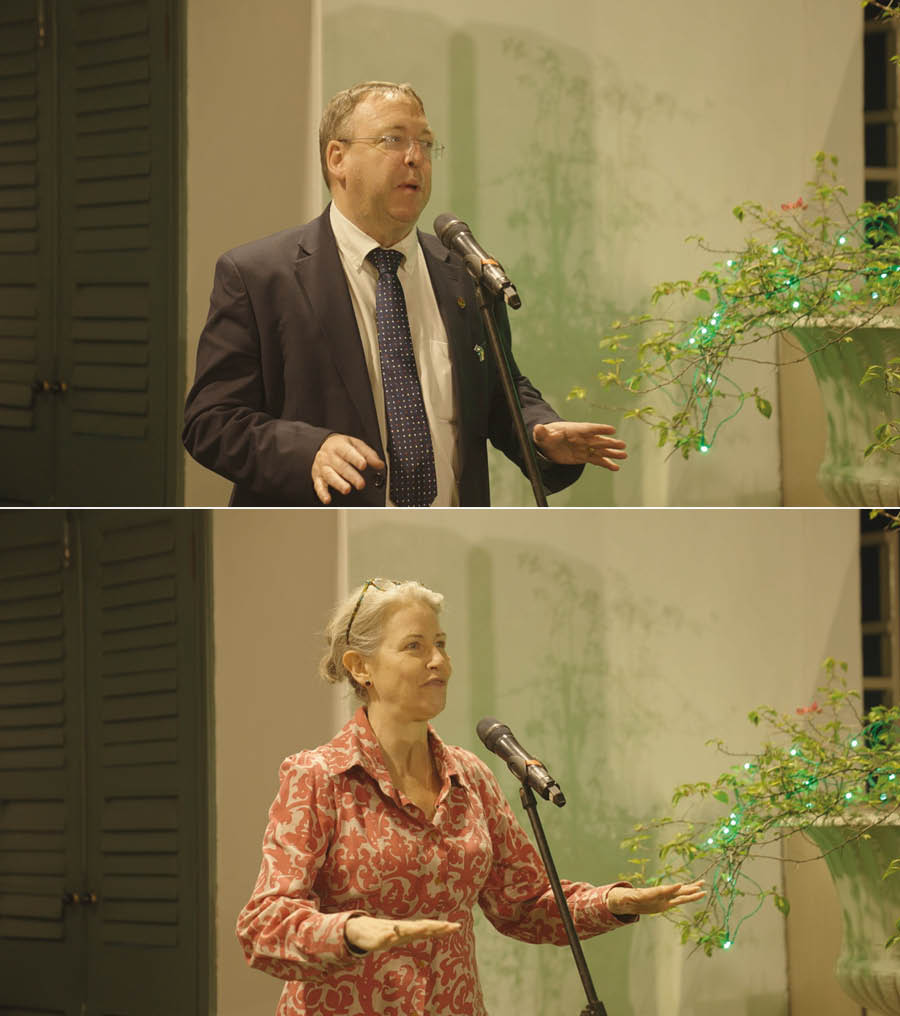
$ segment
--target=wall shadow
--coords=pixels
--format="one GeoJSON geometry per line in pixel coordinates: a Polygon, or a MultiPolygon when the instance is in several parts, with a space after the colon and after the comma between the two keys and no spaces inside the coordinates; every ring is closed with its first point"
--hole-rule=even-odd
{"type": "MultiPolygon", "coordinates": [[[[673,93],[629,83],[616,62],[579,48],[515,26],[475,21],[455,26],[435,15],[370,4],[358,4],[325,14],[323,21],[324,95],[366,78],[412,81],[424,98],[432,126],[447,143],[447,159],[435,167],[433,195],[419,226],[430,231],[435,215],[448,210],[469,222],[482,244],[503,262],[522,296],[523,308],[512,314],[515,354],[521,366],[563,417],[620,422],[622,400],[599,388],[594,378],[603,365],[597,344],[611,321],[631,312],[621,301],[630,270],[621,253],[624,239],[652,227],[654,209],[640,189],[639,170],[646,171],[649,157],[645,140],[654,123],[684,115],[673,93]],[[565,401],[576,384],[587,388],[587,400],[565,401]]],[[[517,470],[491,450],[492,499],[496,505],[533,503],[529,485],[517,470]]],[[[554,504],[614,504],[613,475],[595,467],[572,488],[554,497],[554,504]]]]}

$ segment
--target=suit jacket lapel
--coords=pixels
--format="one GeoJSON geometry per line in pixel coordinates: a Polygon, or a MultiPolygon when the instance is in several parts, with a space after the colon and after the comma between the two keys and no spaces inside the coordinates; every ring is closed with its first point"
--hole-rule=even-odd
{"type": "Polygon", "coordinates": [[[477,373],[485,368],[474,351],[470,317],[465,311],[467,298],[471,298],[467,275],[463,267],[452,262],[449,252],[434,237],[420,232],[419,237],[431,279],[437,303],[446,329],[453,371],[455,403],[459,412],[458,428],[460,456],[460,477],[464,472],[466,450],[470,439],[477,434],[476,417],[473,412],[471,395],[481,389],[482,381],[477,373]]]}
{"type": "Polygon", "coordinates": [[[376,411],[363,349],[348,287],[330,223],[329,205],[321,216],[308,224],[301,233],[295,272],[332,358],[334,365],[346,388],[351,403],[360,417],[362,431],[358,436],[383,456],[376,411]]]}

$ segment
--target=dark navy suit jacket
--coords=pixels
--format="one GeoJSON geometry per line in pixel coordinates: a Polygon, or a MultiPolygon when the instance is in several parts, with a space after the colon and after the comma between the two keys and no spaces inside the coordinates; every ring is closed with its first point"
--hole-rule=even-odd
{"type": "MultiPolygon", "coordinates": [[[[344,433],[362,439],[385,460],[362,344],[327,210],[308,224],[243,245],[223,254],[217,261],[208,318],[199,341],[195,382],[187,397],[183,435],[184,446],[197,461],[234,482],[231,505],[319,506],[310,471],[316,453],[329,433],[344,433]]],[[[433,235],[418,234],[448,338],[458,412],[459,500],[464,507],[490,504],[486,443],[487,439],[523,469],[523,462],[477,306],[474,286],[460,258],[446,250],[433,235]]],[[[499,304],[497,318],[529,434],[534,425],[560,419],[516,366],[509,350],[510,334],[504,305],[499,304]]],[[[331,491],[334,506],[383,506],[386,494],[384,476],[367,469],[365,489],[344,495],[331,491]]],[[[579,477],[582,467],[541,462],[542,478],[548,491],[560,490],[579,477]]]]}

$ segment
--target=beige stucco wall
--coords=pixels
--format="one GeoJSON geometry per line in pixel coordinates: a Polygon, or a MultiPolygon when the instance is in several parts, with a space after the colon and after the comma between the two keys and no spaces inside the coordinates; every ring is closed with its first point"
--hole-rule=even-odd
{"type": "MultiPolygon", "coordinates": [[[[679,783],[713,778],[730,764],[705,744],[719,736],[738,752],[759,740],[745,715],[763,702],[788,712],[814,699],[826,656],[846,659],[854,682],[860,675],[858,516],[853,510],[791,511],[780,509],[735,511],[467,512],[460,523],[452,512],[348,513],[348,582],[374,574],[416,577],[446,594],[446,626],[454,669],[450,702],[436,725],[446,739],[485,754],[473,732],[479,717],[492,714],[510,725],[530,751],[551,764],[570,801],[564,812],[543,815],[562,875],[569,878],[612,879],[627,866],[618,844],[636,821],[670,812],[672,791],[679,783]]],[[[609,1012],[622,1016],[787,1016],[789,978],[785,923],[770,904],[739,930],[734,949],[708,959],[679,945],[677,932],[659,919],[591,941],[585,948],[609,1012]]],[[[490,1010],[530,1015],[579,1007],[580,989],[568,954],[511,943],[483,924],[479,931],[480,967],[490,1010]]],[[[832,893],[813,882],[791,889],[796,948],[791,952],[791,1016],[845,1016],[848,1010],[830,971],[837,917],[832,893]]],[[[494,769],[522,820],[513,780],[499,764],[494,769]]],[[[756,875],[764,886],[780,882],[782,869],[776,863],[756,875]]]]}
{"type": "MultiPolygon", "coordinates": [[[[316,134],[321,104],[319,57],[319,0],[259,0],[251,4],[237,0],[187,0],[186,79],[186,391],[193,382],[197,342],[207,315],[215,262],[219,254],[232,247],[303,222],[322,208],[316,134]]],[[[217,506],[226,504],[231,484],[197,464],[185,453],[185,505],[217,506]]]]}
{"type": "MultiPolygon", "coordinates": [[[[354,78],[391,76],[416,82],[437,133],[447,143],[447,158],[435,168],[433,197],[422,218],[428,229],[436,214],[449,210],[468,221],[486,247],[502,261],[521,292],[524,306],[511,316],[519,364],[558,409],[581,417],[620,420],[609,395],[591,382],[603,365],[596,344],[614,319],[645,308],[651,288],[662,279],[687,279],[716,259],[683,239],[697,233],[721,250],[744,235],[731,213],[736,203],[751,199],[773,206],[795,198],[813,171],[813,156],[820,148],[837,154],[854,202],[862,196],[862,11],[847,0],[760,0],[749,5],[657,0],[636,4],[599,4],[578,0],[522,0],[514,5],[486,5],[478,0],[393,0],[388,18],[377,0],[331,0],[323,10],[324,91],[326,95],[354,78]],[[588,403],[564,402],[573,384],[588,386],[588,403]]],[[[575,486],[551,499],[556,505],[778,505],[782,499],[776,383],[771,368],[744,366],[727,371],[749,389],[758,383],[776,406],[775,419],[767,421],[750,406],[721,431],[711,453],[685,462],[658,449],[640,424],[627,420],[619,427],[633,454],[619,475],[592,468],[575,486]]],[[[499,454],[493,454],[492,489],[494,504],[531,504],[527,485],[499,454]]]]}
{"type": "MultiPolygon", "coordinates": [[[[309,511],[218,511],[213,517],[214,677],[216,753],[216,912],[218,1016],[263,1016],[274,1011],[280,985],[246,967],[233,934],[234,921],[255,880],[267,806],[275,795],[278,763],[287,753],[328,740],[350,708],[344,697],[321,684],[314,674],[325,616],[344,587],[374,574],[417,577],[446,594],[445,616],[454,665],[453,694],[437,725],[445,738],[481,752],[473,727],[481,715],[497,715],[553,767],[571,802],[562,813],[543,816],[564,877],[614,878],[627,864],[617,845],[636,820],[668,810],[668,795],[678,782],[708,778],[726,766],[704,743],[718,736],[740,749],[753,735],[745,713],[764,702],[789,710],[812,699],[825,655],[847,659],[853,676],[859,673],[858,517],[852,510],[808,511],[403,512],[363,511],[331,513],[309,511]]],[[[727,955],[689,957],[665,922],[651,921],[590,943],[587,953],[609,1010],[623,1016],[711,1016],[725,1011],[748,1016],[786,1016],[789,984],[792,1016],[854,1016],[829,974],[838,936],[837,911],[828,881],[805,866],[787,887],[793,908],[788,928],[770,907],[741,929],[736,948],[727,955]]],[[[572,1008],[581,1003],[567,954],[506,941],[486,927],[479,930],[482,976],[494,1012],[504,1012],[503,998],[523,1016],[537,1015],[550,997],[572,1008]]],[[[494,766],[519,813],[508,773],[494,766]]],[[[777,864],[761,876],[767,885],[781,879],[777,864]]]]}
{"type": "Polygon", "coordinates": [[[824,408],[812,368],[807,360],[800,358],[800,351],[792,340],[782,337],[779,346],[783,365],[779,371],[779,434],[782,460],[783,504],[787,506],[827,506],[831,504],[817,480],[817,471],[825,452],[827,424],[824,408]]]}
{"type": "MultiPolygon", "coordinates": [[[[720,248],[741,237],[730,209],[745,198],[773,205],[794,198],[811,174],[813,154],[821,148],[839,155],[841,172],[856,202],[862,187],[862,16],[859,6],[846,0],[763,0],[752,5],[710,5],[708,0],[609,5],[572,0],[550,5],[540,0],[488,7],[478,0],[396,0],[390,5],[354,0],[293,0],[266,0],[250,6],[234,0],[187,0],[187,384],[193,377],[196,342],[206,316],[215,258],[230,246],[306,220],[322,208],[323,193],[316,166],[315,129],[323,97],[367,76],[414,81],[436,129],[449,146],[421,225],[448,208],[468,220],[484,243],[502,259],[523,293],[523,308],[513,316],[517,357],[563,415],[621,421],[621,411],[590,382],[601,366],[595,344],[614,318],[640,307],[655,282],[695,274],[710,261],[683,238],[699,232],[720,248]],[[588,384],[588,403],[565,403],[572,384],[588,384]]],[[[777,409],[769,422],[749,408],[720,434],[713,452],[690,461],[665,457],[636,422],[620,425],[633,456],[620,475],[594,469],[553,503],[570,505],[691,504],[711,505],[816,504],[815,391],[784,378],[780,405],[791,420],[778,431],[779,401],[771,368],[745,367],[736,372],[744,386],[763,385],[777,409]]],[[[185,504],[223,504],[229,484],[186,461],[185,504]]],[[[495,504],[531,504],[527,482],[500,456],[492,453],[495,504]]]]}
{"type": "Polygon", "coordinates": [[[307,511],[222,511],[215,512],[212,523],[213,607],[213,683],[215,704],[216,864],[216,985],[219,1016],[272,1016],[281,989],[278,980],[247,968],[233,930],[238,913],[250,895],[260,864],[260,847],[269,805],[277,792],[278,765],[287,754],[327,741],[334,731],[334,694],[316,674],[322,628],[337,595],[338,514],[307,511]]]}

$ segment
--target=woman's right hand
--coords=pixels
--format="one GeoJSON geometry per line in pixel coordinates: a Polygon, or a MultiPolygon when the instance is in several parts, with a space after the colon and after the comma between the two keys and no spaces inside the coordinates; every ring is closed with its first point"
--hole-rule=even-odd
{"type": "Polygon", "coordinates": [[[389,948],[405,941],[444,936],[458,931],[461,926],[458,922],[450,922],[424,919],[420,920],[391,920],[358,915],[348,919],[345,925],[345,937],[352,946],[368,952],[389,948]]]}

